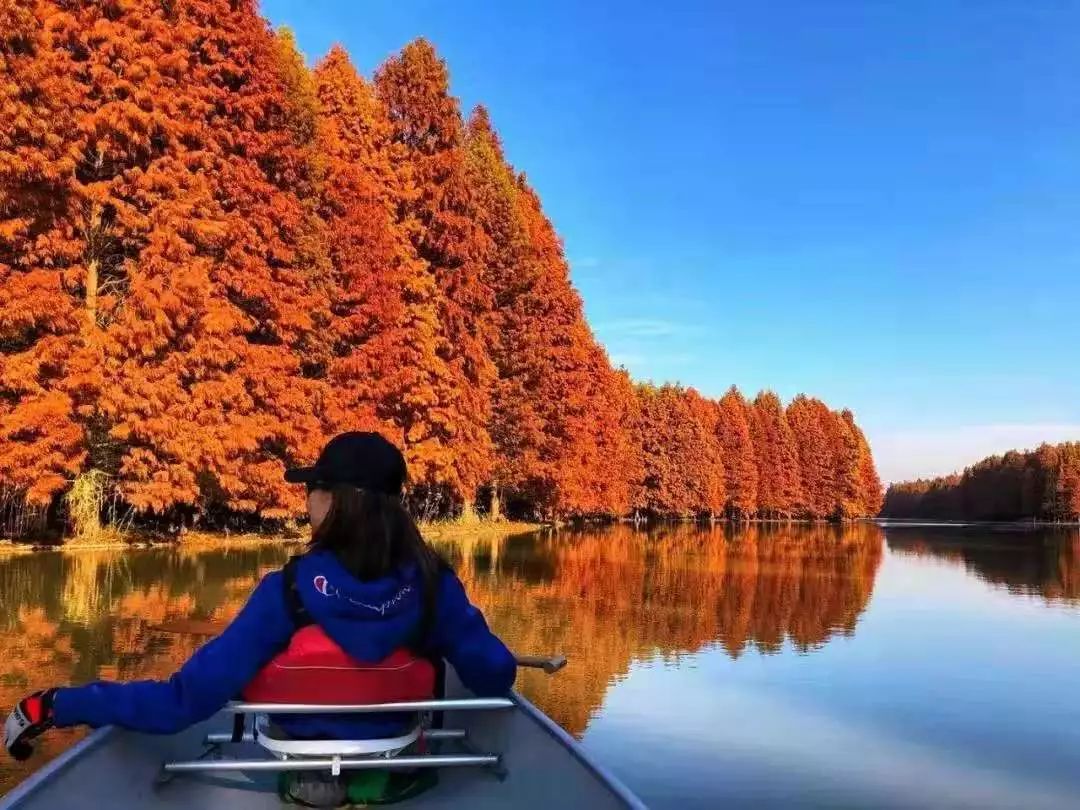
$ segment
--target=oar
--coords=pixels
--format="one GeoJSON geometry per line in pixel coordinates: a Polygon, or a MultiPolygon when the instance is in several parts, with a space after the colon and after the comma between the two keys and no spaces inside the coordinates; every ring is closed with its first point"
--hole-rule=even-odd
{"type": "Polygon", "coordinates": [[[214,636],[219,635],[225,628],[224,624],[212,621],[185,619],[165,621],[159,625],[153,625],[150,629],[162,632],[180,634],[214,636]]]}
{"type": "Polygon", "coordinates": [[[541,668],[546,674],[554,674],[567,665],[567,659],[564,655],[544,656],[517,655],[516,658],[517,665],[520,667],[541,668]]]}
{"type": "MultiPolygon", "coordinates": [[[[162,632],[191,635],[214,636],[220,634],[224,629],[225,625],[217,622],[191,619],[170,620],[160,625],[154,625],[151,629],[162,632]]],[[[516,655],[517,666],[542,669],[546,674],[554,674],[567,665],[567,658],[563,655],[544,656],[516,655]]]]}

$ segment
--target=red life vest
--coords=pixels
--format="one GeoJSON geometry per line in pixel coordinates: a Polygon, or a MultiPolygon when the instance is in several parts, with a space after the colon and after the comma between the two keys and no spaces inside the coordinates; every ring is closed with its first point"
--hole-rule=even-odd
{"type": "Polygon", "coordinates": [[[242,697],[250,702],[331,704],[365,704],[429,699],[433,697],[436,677],[435,668],[431,662],[405,648],[399,648],[382,660],[374,663],[361,663],[352,658],[312,620],[301,600],[297,586],[295,567],[299,558],[293,556],[283,568],[284,599],[296,629],[287,647],[267,664],[243,690],[242,697]]]}
{"type": "Polygon", "coordinates": [[[355,661],[317,625],[308,625],[295,633],[286,649],[269,662],[243,690],[242,697],[249,702],[334,704],[363,704],[431,699],[434,693],[435,671],[431,662],[403,648],[396,650],[380,662],[364,663],[355,661]]]}

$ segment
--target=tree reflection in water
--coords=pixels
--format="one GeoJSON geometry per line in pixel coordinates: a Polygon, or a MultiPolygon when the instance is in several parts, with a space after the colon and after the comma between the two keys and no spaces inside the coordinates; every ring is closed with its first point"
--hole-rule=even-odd
{"type": "Polygon", "coordinates": [[[735,531],[730,527],[667,526],[643,533],[621,526],[598,532],[563,532],[510,538],[493,546],[447,549],[471,595],[497,629],[518,650],[565,653],[572,663],[554,679],[537,672],[522,672],[518,685],[557,721],[574,734],[582,733],[612,683],[625,676],[634,660],[657,659],[673,662],[708,645],[719,645],[733,658],[751,648],[766,653],[778,651],[786,641],[806,653],[838,634],[851,634],[869,599],[881,557],[880,529],[866,523],[849,526],[754,526],[735,531]]]}
{"type": "Polygon", "coordinates": [[[1080,603],[1080,530],[992,530],[984,526],[938,528],[934,527],[888,527],[886,535],[889,550],[895,553],[953,561],[986,582],[1006,588],[1011,593],[1038,596],[1049,602],[1080,603]]]}

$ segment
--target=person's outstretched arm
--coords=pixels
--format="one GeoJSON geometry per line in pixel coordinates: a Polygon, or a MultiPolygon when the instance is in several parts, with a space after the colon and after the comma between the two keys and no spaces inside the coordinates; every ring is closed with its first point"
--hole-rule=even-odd
{"type": "Polygon", "coordinates": [[[59,727],[85,724],[94,727],[114,725],[137,731],[156,733],[174,733],[209,717],[237,695],[265,664],[286,645],[293,632],[293,625],[285,605],[280,571],[263,578],[242,610],[220,635],[204,645],[167,681],[139,681],[127,683],[98,682],[79,687],[57,689],[52,698],[53,723],[59,727]]]}
{"type": "Polygon", "coordinates": [[[470,603],[461,583],[451,571],[441,576],[433,639],[435,650],[449,661],[465,686],[479,696],[502,696],[510,691],[516,676],[516,660],[508,648],[489,628],[481,612],[470,603]]]}

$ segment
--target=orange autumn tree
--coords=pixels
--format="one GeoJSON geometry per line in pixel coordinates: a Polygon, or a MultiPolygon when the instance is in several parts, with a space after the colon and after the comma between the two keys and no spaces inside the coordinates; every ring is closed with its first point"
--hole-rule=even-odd
{"type": "Polygon", "coordinates": [[[100,382],[95,372],[101,361],[101,331],[97,316],[99,287],[94,275],[113,275],[102,266],[116,250],[107,232],[110,215],[100,203],[94,176],[100,159],[91,147],[81,116],[87,108],[84,26],[77,16],[51,2],[5,3],[0,7],[0,152],[0,500],[12,499],[40,507],[47,505],[86,466],[92,443],[97,450],[103,435],[96,405],[100,382]]]}
{"type": "Polygon", "coordinates": [[[876,515],[881,508],[882,498],[882,489],[865,436],[855,423],[852,413],[846,409],[840,412],[828,411],[827,434],[831,455],[832,479],[831,510],[827,513],[829,517],[848,518],[876,515]]]}
{"type": "Polygon", "coordinates": [[[876,516],[883,505],[883,491],[870,446],[863,432],[856,422],[852,411],[844,408],[840,415],[855,438],[858,455],[859,506],[856,516],[876,516]]]}
{"type": "Polygon", "coordinates": [[[597,446],[599,456],[590,473],[596,495],[595,509],[603,516],[626,516],[631,510],[633,483],[642,477],[643,461],[640,448],[633,440],[633,426],[637,418],[637,404],[633,384],[626,369],[608,370],[608,356],[597,343],[593,350],[594,362],[599,371],[594,380],[600,386],[598,399],[605,405],[595,416],[594,422],[599,439],[597,446]]]}
{"type": "Polygon", "coordinates": [[[578,401],[582,403],[571,422],[577,440],[574,445],[578,455],[569,457],[568,483],[564,486],[562,504],[571,516],[620,516],[628,513],[631,501],[631,482],[637,478],[641,463],[639,451],[633,444],[629,426],[634,418],[632,386],[625,370],[612,370],[606,352],[595,339],[583,319],[577,327],[583,334],[581,340],[586,356],[586,363],[579,377],[582,388],[578,401]]]}
{"type": "Polygon", "coordinates": [[[828,433],[833,417],[828,408],[819,400],[800,394],[786,407],[786,418],[794,438],[798,455],[802,497],[799,510],[805,517],[820,518],[830,515],[833,511],[835,486],[834,481],[835,469],[833,448],[828,433]]]}
{"type": "Polygon", "coordinates": [[[827,426],[827,435],[831,460],[832,479],[828,497],[828,516],[847,518],[876,513],[864,511],[864,495],[860,464],[861,451],[858,439],[847,420],[838,412],[830,411],[827,426]]]}
{"type": "Polygon", "coordinates": [[[407,163],[401,160],[401,147],[393,142],[390,121],[370,86],[358,75],[344,50],[335,45],[314,71],[321,116],[319,139],[326,163],[319,212],[326,225],[327,246],[335,277],[331,286],[332,316],[329,332],[334,345],[328,374],[342,419],[339,429],[363,428],[364,413],[371,414],[386,433],[403,444],[412,470],[424,480],[424,465],[448,454],[439,422],[439,392],[449,392],[456,383],[438,350],[438,290],[426,264],[417,257],[398,209],[412,192],[407,163]]]}
{"type": "Polygon", "coordinates": [[[471,204],[463,124],[457,100],[449,94],[447,67],[427,41],[421,39],[411,43],[376,72],[376,92],[388,111],[394,141],[402,146],[404,157],[409,163],[417,193],[403,200],[404,211],[418,255],[429,265],[441,294],[439,300],[440,333],[437,352],[450,368],[453,384],[437,392],[437,399],[431,406],[433,424],[439,428],[439,441],[428,457],[419,459],[418,482],[434,487],[446,487],[467,512],[471,510],[477,488],[489,478],[492,462],[491,440],[487,428],[490,417],[490,394],[496,370],[488,354],[491,294],[484,281],[482,261],[491,251],[483,228],[469,216],[471,204]]]}
{"type": "MultiPolygon", "coordinates": [[[[611,365],[585,321],[581,299],[572,286],[561,240],[543,211],[541,201],[522,173],[516,176],[516,205],[527,241],[529,262],[536,273],[514,303],[512,330],[521,336],[533,361],[534,383],[525,388],[544,422],[544,460],[553,488],[553,505],[560,514],[575,515],[603,513],[610,508],[612,494],[604,478],[603,459],[620,456],[619,429],[619,402],[611,395],[611,387],[619,384],[611,378],[611,365]]],[[[507,277],[501,289],[513,289],[520,282],[507,277]]]]}
{"type": "Polygon", "coordinates": [[[572,286],[561,243],[538,198],[525,179],[510,167],[486,111],[481,106],[472,113],[468,126],[469,168],[474,215],[489,237],[485,281],[493,296],[491,353],[497,372],[493,395],[491,434],[495,442],[496,460],[492,484],[494,506],[504,497],[530,504],[544,514],[576,515],[608,513],[626,505],[626,491],[612,488],[603,460],[626,455],[620,431],[620,399],[611,395],[612,386],[617,386],[610,364],[585,322],[581,300],[572,286]]]}
{"type": "Polygon", "coordinates": [[[631,483],[631,502],[636,518],[638,512],[666,515],[676,513],[685,500],[679,496],[668,443],[669,436],[667,406],[669,395],[653,385],[639,383],[634,386],[635,408],[632,441],[639,450],[641,462],[638,479],[631,483]]]}
{"type": "Polygon", "coordinates": [[[548,440],[552,427],[541,387],[548,382],[546,376],[555,370],[544,335],[548,327],[546,302],[537,300],[535,292],[544,270],[530,242],[519,201],[515,175],[503,156],[502,146],[483,107],[476,108],[471,115],[467,126],[468,170],[473,215],[487,236],[486,253],[482,258],[484,281],[492,294],[490,354],[497,374],[492,389],[492,406],[489,430],[496,459],[492,470],[490,512],[499,517],[503,503],[509,502],[511,509],[524,502],[545,511],[555,506],[558,472],[548,440]]]}
{"type": "Polygon", "coordinates": [[[725,502],[724,473],[714,421],[709,404],[695,391],[671,385],[658,387],[640,383],[635,390],[638,402],[637,438],[642,454],[643,473],[633,498],[634,508],[661,516],[688,517],[699,513],[718,514],[723,510],[725,502]]]}
{"type": "Polygon", "coordinates": [[[569,517],[616,517],[631,514],[635,497],[644,476],[644,454],[639,432],[640,406],[635,385],[624,368],[612,369],[605,351],[589,333],[588,352],[589,372],[585,375],[586,397],[595,404],[584,424],[589,433],[579,445],[582,454],[569,462],[579,466],[567,472],[573,482],[567,490],[576,493],[563,502],[569,517]]]}
{"type": "MultiPolygon", "coordinates": [[[[321,326],[332,320],[333,296],[328,294],[333,272],[329,252],[329,233],[320,209],[327,186],[327,159],[323,135],[326,119],[321,108],[316,80],[299,50],[292,31],[285,26],[273,32],[273,61],[283,96],[283,104],[278,122],[288,133],[294,150],[291,157],[299,169],[296,185],[291,189],[301,205],[301,219],[294,235],[296,263],[304,267],[308,286],[315,294],[309,297],[311,324],[321,326]]],[[[329,361],[328,353],[332,348],[332,339],[328,340],[323,329],[314,328],[299,347],[305,377],[322,378],[329,361]]],[[[333,424],[333,418],[328,414],[328,423],[333,424]]],[[[370,425],[366,417],[362,422],[370,425]]]]}
{"type": "Polygon", "coordinates": [[[625,422],[628,392],[623,379],[612,369],[606,353],[597,341],[585,319],[581,299],[570,282],[570,271],[559,236],[543,211],[541,201],[522,173],[517,176],[517,198],[531,253],[539,269],[532,292],[519,301],[517,332],[538,334],[533,339],[534,356],[544,355],[534,397],[546,420],[547,455],[556,480],[557,511],[568,515],[623,514],[629,505],[629,487],[613,482],[634,469],[625,432],[620,426],[625,422]]]}
{"type": "Polygon", "coordinates": [[[776,518],[788,518],[797,510],[802,497],[797,446],[782,405],[778,397],[772,391],[765,391],[758,394],[752,405],[751,434],[754,442],[758,474],[758,510],[761,517],[776,518]]]}
{"type": "Polygon", "coordinates": [[[720,412],[718,404],[703,397],[692,387],[685,391],[684,400],[689,422],[692,426],[692,432],[681,462],[686,465],[685,473],[690,476],[696,490],[696,510],[711,518],[722,517],[727,503],[726,480],[722,446],[718,435],[720,412]]]}
{"type": "Polygon", "coordinates": [[[119,382],[102,393],[101,408],[112,424],[110,437],[123,448],[118,471],[124,497],[135,509],[160,513],[177,508],[282,517],[299,508],[299,497],[281,478],[285,465],[313,455],[323,438],[324,387],[310,377],[302,362],[316,327],[312,316],[324,308],[310,262],[312,228],[302,200],[312,189],[310,151],[292,126],[295,116],[279,66],[274,37],[250,1],[196,0],[177,5],[144,1],[106,6],[86,5],[95,96],[111,100],[95,106],[88,126],[91,150],[98,154],[99,192],[126,276],[126,284],[110,303],[106,366],[119,382]]]}
{"type": "Polygon", "coordinates": [[[725,467],[727,500],[726,509],[729,518],[741,520],[753,516],[757,509],[758,485],[758,472],[753,441],[750,428],[751,408],[736,387],[732,386],[718,402],[719,410],[717,424],[717,432],[725,467]]]}

